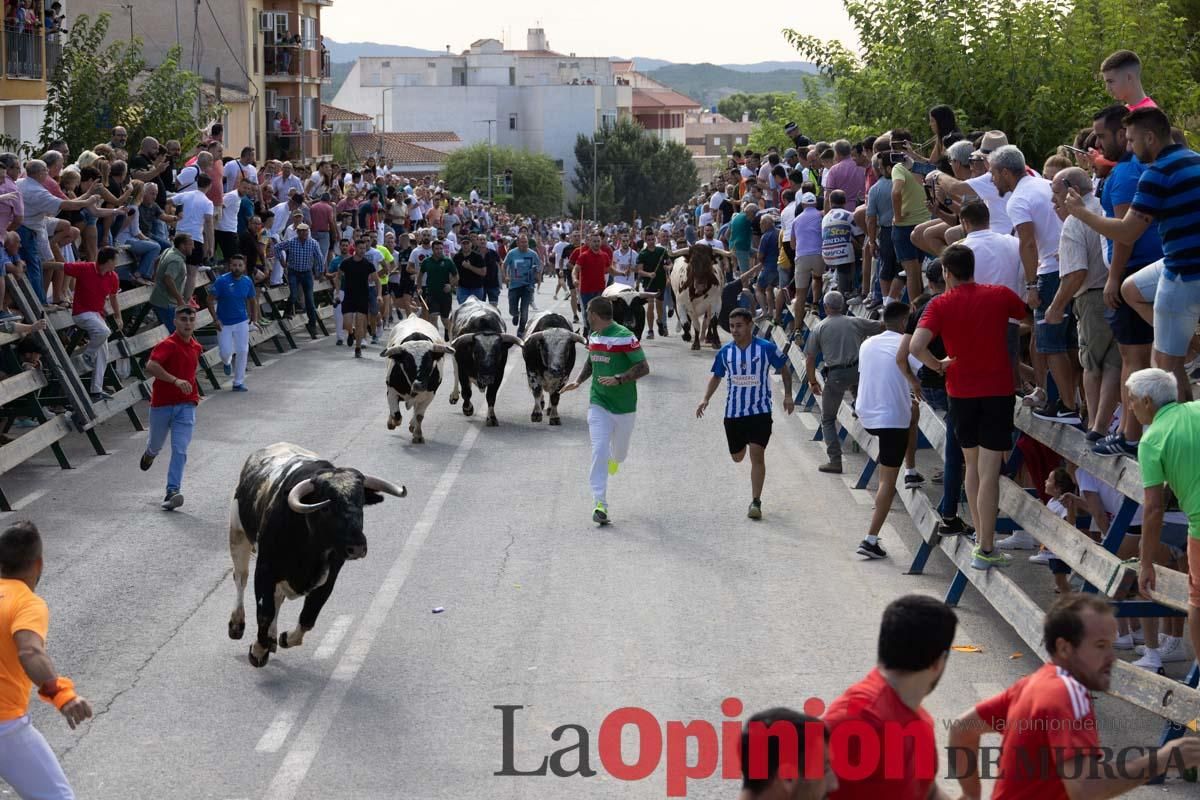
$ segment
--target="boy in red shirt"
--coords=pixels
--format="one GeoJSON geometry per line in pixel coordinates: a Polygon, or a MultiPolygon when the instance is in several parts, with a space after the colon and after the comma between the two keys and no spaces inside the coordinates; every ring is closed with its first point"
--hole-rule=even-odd
{"type": "Polygon", "coordinates": [[[195,423],[195,412],[199,397],[196,375],[202,347],[193,337],[196,318],[196,310],[188,305],[175,308],[176,331],[153,348],[145,370],[155,380],[152,386],[149,437],[146,450],[140,461],[141,471],[148,471],[165,443],[168,432],[171,437],[171,455],[165,496],[161,506],[167,510],[175,510],[183,504],[184,498],[180,491],[187,454],[195,423]]]}
{"type": "Polygon", "coordinates": [[[1118,634],[1116,620],[1106,600],[1092,594],[1077,593],[1061,597],[1047,613],[1043,625],[1044,645],[1050,657],[1047,663],[1000,694],[975,706],[956,720],[951,729],[948,751],[954,760],[950,770],[958,779],[966,799],[981,797],[978,757],[979,744],[982,733],[999,733],[1003,737],[993,800],[1065,800],[1083,797],[1118,797],[1173,768],[1184,769],[1200,765],[1200,739],[1189,737],[1175,739],[1157,751],[1123,763],[1104,763],[1090,692],[1107,692],[1116,656],[1112,644],[1118,634]]]}
{"type": "Polygon", "coordinates": [[[108,359],[107,342],[110,330],[105,318],[106,301],[110,306],[114,317],[119,323],[121,315],[117,294],[119,290],[119,281],[115,272],[117,252],[113,247],[104,247],[99,250],[96,262],[69,262],[64,265],[65,275],[75,278],[75,287],[73,307],[73,319],[76,325],[88,335],[88,344],[82,355],[85,361],[92,367],[91,398],[94,402],[111,399],[111,395],[104,391],[104,379],[108,359]]]}
{"type": "Polygon", "coordinates": [[[884,611],[878,642],[878,664],[865,679],[850,687],[830,705],[823,718],[831,737],[831,760],[839,784],[829,800],[922,800],[945,797],[935,785],[938,763],[933,718],[920,704],[936,687],[944,673],[957,625],[957,616],[945,603],[924,595],[909,595],[892,602],[884,611]],[[869,726],[878,744],[878,764],[864,765],[856,735],[838,733],[839,726],[849,722],[857,729],[869,726]],[[850,771],[874,766],[872,772],[863,779],[851,780],[850,771]]]}
{"type": "Polygon", "coordinates": [[[983,570],[1010,565],[1012,557],[993,549],[999,490],[999,475],[1004,455],[1013,445],[1014,384],[1007,346],[1008,318],[1022,319],[1029,315],[1024,302],[1008,287],[975,283],[974,251],[960,243],[946,248],[941,257],[948,290],[929,302],[911,341],[909,352],[926,366],[946,376],[946,389],[949,400],[949,419],[963,452],[966,468],[965,480],[968,502],[978,536],[971,567],[983,570]],[[929,344],[940,335],[948,356],[940,360],[930,353],[929,344]]]}
{"type": "Polygon", "coordinates": [[[601,295],[607,286],[608,277],[612,267],[612,253],[604,249],[601,233],[593,232],[589,237],[587,248],[576,248],[569,258],[574,267],[574,283],[578,287],[580,308],[585,312],[584,335],[589,333],[586,311],[592,299],[601,295]]]}

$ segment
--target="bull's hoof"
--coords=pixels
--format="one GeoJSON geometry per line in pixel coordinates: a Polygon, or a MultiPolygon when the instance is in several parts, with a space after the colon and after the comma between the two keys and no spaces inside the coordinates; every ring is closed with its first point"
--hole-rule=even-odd
{"type": "Polygon", "coordinates": [[[561,418],[558,416],[551,416],[549,419],[548,424],[552,426],[561,426],[561,418]]]}
{"type": "Polygon", "coordinates": [[[246,625],[244,621],[240,622],[234,622],[232,619],[228,624],[228,637],[234,640],[239,640],[243,637],[246,625]]]}
{"type": "Polygon", "coordinates": [[[387,421],[387,429],[390,431],[395,429],[399,425],[401,420],[400,415],[395,416],[397,417],[389,417],[387,421]]]}
{"type": "Polygon", "coordinates": [[[489,415],[486,420],[486,427],[498,427],[498,419],[493,415],[489,415]]]}
{"type": "Polygon", "coordinates": [[[285,649],[293,646],[288,643],[288,635],[286,631],[281,633],[278,640],[278,646],[285,649]]]}
{"type": "Polygon", "coordinates": [[[459,398],[457,395],[451,395],[449,398],[449,403],[452,405],[457,405],[459,398]]]}
{"type": "Polygon", "coordinates": [[[464,416],[472,416],[474,411],[473,406],[468,402],[464,402],[462,409],[464,416]]]}
{"type": "Polygon", "coordinates": [[[690,348],[693,351],[699,351],[701,348],[701,344],[699,338],[695,338],[697,339],[692,340],[692,344],[690,348]]]}
{"type": "Polygon", "coordinates": [[[270,651],[265,651],[261,659],[262,660],[256,659],[254,652],[254,646],[251,645],[248,655],[249,664],[257,668],[262,668],[268,663],[270,655],[270,651]]]}
{"type": "Polygon", "coordinates": [[[412,444],[423,444],[425,441],[423,435],[418,434],[414,434],[412,438],[412,444]]]}
{"type": "Polygon", "coordinates": [[[684,330],[681,337],[683,341],[688,342],[693,341],[691,336],[690,331],[684,330]]]}
{"type": "Polygon", "coordinates": [[[543,415],[541,411],[533,411],[530,416],[531,422],[537,423],[542,421],[543,415]]]}

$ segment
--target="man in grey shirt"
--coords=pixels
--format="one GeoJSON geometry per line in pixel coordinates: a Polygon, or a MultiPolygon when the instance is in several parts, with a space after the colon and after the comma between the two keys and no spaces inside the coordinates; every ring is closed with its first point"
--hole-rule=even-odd
{"type": "Polygon", "coordinates": [[[858,382],[858,357],[859,347],[865,339],[884,330],[881,322],[844,315],[845,301],[841,292],[831,291],[824,295],[824,304],[827,316],[813,327],[807,342],[805,360],[808,384],[813,394],[821,397],[821,428],[829,461],[819,467],[819,472],[835,474],[842,474],[842,451],[836,425],[836,417],[846,391],[853,391],[858,382]],[[824,362],[821,368],[824,379],[824,387],[817,381],[816,360],[821,357],[824,362]]]}

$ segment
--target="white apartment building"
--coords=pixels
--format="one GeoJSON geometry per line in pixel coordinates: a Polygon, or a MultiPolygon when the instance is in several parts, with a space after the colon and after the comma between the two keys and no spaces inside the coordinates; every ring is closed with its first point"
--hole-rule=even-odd
{"type": "Polygon", "coordinates": [[[331,105],[379,118],[381,131],[453,131],[467,145],[486,142],[545,154],[560,162],[566,196],[574,194],[571,182],[576,164],[574,148],[578,134],[590,135],[602,126],[631,115],[633,89],[614,68],[614,63],[607,57],[584,58],[552,51],[541,28],[529,29],[526,50],[506,49],[497,39],[476,40],[465,53],[422,57],[363,57],[358,60],[331,105]]]}

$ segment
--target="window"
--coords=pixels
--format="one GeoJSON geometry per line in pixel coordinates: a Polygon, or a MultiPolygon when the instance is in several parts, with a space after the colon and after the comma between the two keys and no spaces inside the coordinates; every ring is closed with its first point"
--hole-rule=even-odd
{"type": "Polygon", "coordinates": [[[303,130],[313,130],[319,128],[320,100],[317,96],[302,99],[303,107],[303,130]]]}
{"type": "Polygon", "coordinates": [[[516,67],[509,67],[509,86],[516,86],[516,67]]]}
{"type": "Polygon", "coordinates": [[[265,93],[266,98],[265,101],[265,108],[269,111],[275,110],[277,107],[277,91],[268,88],[265,93]]]}
{"type": "Polygon", "coordinates": [[[518,114],[509,114],[509,129],[514,131],[518,129],[518,114]]]}
{"type": "Polygon", "coordinates": [[[742,136],[738,136],[734,137],[734,144],[739,145],[744,144],[742,136]]]}
{"type": "Polygon", "coordinates": [[[457,86],[467,86],[467,72],[466,68],[460,67],[454,67],[450,70],[452,74],[451,79],[452,85],[457,86]]]}
{"type": "Polygon", "coordinates": [[[382,61],[380,65],[382,69],[390,69],[391,67],[390,60],[384,60],[386,61],[382,61]]]}
{"type": "Polygon", "coordinates": [[[317,27],[315,18],[306,16],[300,17],[301,29],[301,34],[302,46],[306,49],[313,50],[317,49],[318,40],[316,31],[317,27]]]}
{"type": "Polygon", "coordinates": [[[276,97],[274,103],[274,110],[284,117],[288,118],[289,122],[295,123],[291,113],[290,97],[276,97]]]}
{"type": "Polygon", "coordinates": [[[721,137],[719,136],[715,136],[714,135],[712,144],[715,146],[720,146],[722,142],[721,141],[721,137]]]}
{"type": "Polygon", "coordinates": [[[601,119],[601,127],[605,129],[612,127],[615,127],[617,118],[616,113],[608,112],[603,112],[601,119]]]}

